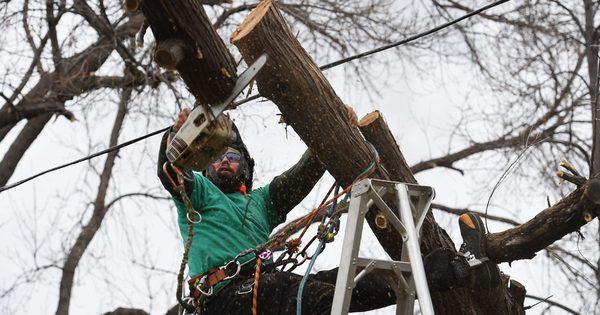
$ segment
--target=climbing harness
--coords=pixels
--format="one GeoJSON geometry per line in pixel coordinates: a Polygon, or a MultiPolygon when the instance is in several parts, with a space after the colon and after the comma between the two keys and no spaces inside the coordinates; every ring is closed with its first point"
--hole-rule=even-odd
{"type": "MultiPolygon", "coordinates": [[[[193,235],[192,225],[201,221],[200,213],[194,210],[183,186],[183,174],[180,170],[173,166],[177,174],[180,185],[174,185],[188,209],[188,219],[191,224],[188,233],[188,239],[178,279],[178,301],[188,311],[195,307],[200,308],[203,300],[214,294],[217,285],[239,279],[243,280],[236,291],[238,295],[253,293],[252,302],[252,315],[258,314],[258,296],[259,282],[261,273],[276,271],[283,271],[290,272],[307,261],[310,261],[308,269],[303,277],[298,292],[297,301],[297,313],[300,315],[303,289],[311,270],[317,258],[324,249],[326,244],[333,241],[339,231],[341,211],[336,211],[339,198],[345,195],[343,202],[347,202],[350,191],[355,183],[370,176],[379,168],[379,155],[370,143],[369,147],[373,153],[374,159],[364,171],[359,174],[352,184],[340,191],[340,187],[337,182],[333,184],[319,206],[300,219],[294,224],[270,238],[266,243],[259,245],[255,248],[247,249],[240,253],[231,261],[220,267],[211,269],[206,273],[188,280],[190,291],[190,297],[181,299],[181,291],[183,276],[183,270],[187,261],[193,235]],[[276,261],[272,262],[272,251],[281,246],[288,232],[303,227],[299,237],[285,241],[285,251],[276,261]],[[306,233],[309,227],[323,210],[327,210],[319,223],[317,232],[301,250],[302,238],[306,233]],[[319,242],[316,251],[311,255],[306,251],[318,238],[319,242]],[[327,198],[333,191],[333,197],[327,198]],[[253,270],[253,274],[249,274],[249,270],[253,270]],[[194,220],[197,216],[200,220],[194,220]],[[291,264],[291,268],[285,268],[291,264]],[[253,268],[246,268],[253,265],[253,268]]],[[[163,170],[169,175],[164,164],[163,170]]],[[[174,184],[176,183],[168,176],[169,180],[174,184]]]]}

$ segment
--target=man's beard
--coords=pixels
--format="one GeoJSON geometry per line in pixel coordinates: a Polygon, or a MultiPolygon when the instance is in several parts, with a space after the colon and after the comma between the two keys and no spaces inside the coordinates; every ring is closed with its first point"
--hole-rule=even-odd
{"type": "Polygon", "coordinates": [[[208,168],[207,175],[208,179],[224,193],[232,193],[240,191],[241,182],[240,173],[239,175],[240,170],[230,175],[226,175],[222,173],[216,171],[211,167],[208,168]]]}

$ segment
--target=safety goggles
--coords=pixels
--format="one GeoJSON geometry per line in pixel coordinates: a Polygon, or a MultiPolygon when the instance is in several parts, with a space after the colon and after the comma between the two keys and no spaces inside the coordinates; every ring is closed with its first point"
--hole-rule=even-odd
{"type": "Polygon", "coordinates": [[[242,158],[240,154],[239,153],[231,152],[227,152],[220,157],[214,160],[213,164],[222,162],[224,158],[227,158],[229,162],[234,163],[238,163],[240,162],[242,158]]]}

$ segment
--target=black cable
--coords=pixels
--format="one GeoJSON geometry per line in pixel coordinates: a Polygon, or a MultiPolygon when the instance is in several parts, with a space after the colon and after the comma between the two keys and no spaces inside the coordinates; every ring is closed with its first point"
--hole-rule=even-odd
{"type": "MultiPolygon", "coordinates": [[[[427,31],[414,35],[400,41],[393,43],[368,51],[349,57],[318,67],[321,70],[326,70],[348,62],[353,60],[358,59],[392,48],[408,43],[441,30],[480,13],[484,11],[509,1],[511,0],[500,0],[480,8],[452,21],[445,23],[427,31]]],[[[71,162],[42,172],[20,181],[1,187],[0,188],[0,192],[13,188],[33,179],[50,172],[75,164],[82,162],[124,147],[168,130],[170,127],[161,129],[141,137],[136,138],[115,146],[71,162]]],[[[259,98],[259,93],[237,102],[232,103],[229,108],[235,108],[240,105],[259,98]]]]}
{"type": "MultiPolygon", "coordinates": [[[[399,46],[403,45],[439,31],[455,24],[489,9],[510,1],[511,0],[500,0],[473,11],[459,18],[443,24],[431,29],[409,37],[400,41],[393,43],[371,50],[348,57],[319,67],[320,70],[327,70],[342,64],[374,54],[383,51],[399,46]]],[[[257,94],[232,104],[230,108],[234,108],[240,105],[256,99],[261,96],[257,94]]]]}
{"type": "Polygon", "coordinates": [[[164,128],[145,135],[122,143],[118,145],[111,147],[93,154],[65,164],[56,167],[42,172],[27,178],[11,184],[1,187],[0,188],[0,192],[13,188],[47,173],[67,167],[99,156],[119,149],[123,147],[127,146],[158,134],[162,133],[168,130],[171,126],[164,128]]]}
{"type": "Polygon", "coordinates": [[[465,19],[469,18],[482,12],[489,9],[509,1],[511,0],[500,0],[480,8],[452,21],[445,23],[427,31],[411,36],[403,40],[393,43],[359,54],[337,61],[324,65],[320,67],[321,70],[325,70],[348,62],[357,59],[361,58],[392,48],[411,42],[415,40],[434,33],[448,27],[453,25],[465,19]]]}

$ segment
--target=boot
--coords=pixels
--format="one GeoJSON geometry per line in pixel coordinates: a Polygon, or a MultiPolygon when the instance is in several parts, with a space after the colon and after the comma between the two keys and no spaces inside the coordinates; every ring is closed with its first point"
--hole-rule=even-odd
{"type": "Polygon", "coordinates": [[[459,252],[462,253],[473,272],[474,276],[471,280],[472,287],[479,287],[488,288],[495,287],[500,281],[500,274],[497,265],[489,261],[486,251],[486,231],[483,222],[479,216],[473,213],[464,213],[459,218],[459,224],[461,235],[463,239],[463,243],[460,248],[459,252]]]}

